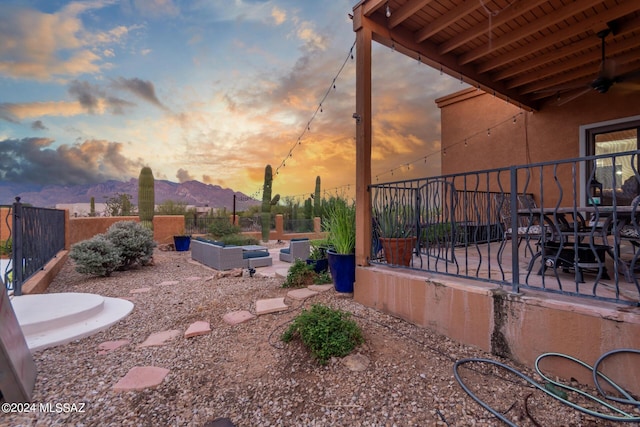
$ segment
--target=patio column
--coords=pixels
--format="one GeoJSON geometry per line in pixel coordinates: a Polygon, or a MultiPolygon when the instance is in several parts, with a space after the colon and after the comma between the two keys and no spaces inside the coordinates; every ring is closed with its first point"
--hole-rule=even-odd
{"type": "Polygon", "coordinates": [[[353,27],[356,34],[356,112],[354,116],[356,123],[356,264],[362,266],[368,265],[368,259],[370,254],[372,221],[371,214],[372,207],[370,193],[368,187],[371,183],[371,153],[372,139],[371,96],[372,80],[371,76],[372,54],[372,30],[366,26],[362,3],[354,9],[353,27]]]}

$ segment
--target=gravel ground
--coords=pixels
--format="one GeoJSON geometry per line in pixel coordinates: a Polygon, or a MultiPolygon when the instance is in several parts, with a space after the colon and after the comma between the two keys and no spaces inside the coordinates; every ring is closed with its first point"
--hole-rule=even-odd
{"type": "MultiPolygon", "coordinates": [[[[155,252],[154,265],[131,271],[114,273],[110,278],[92,278],[75,273],[70,259],[49,288],[49,292],[90,292],[112,297],[129,297],[132,289],[151,286],[150,292],[136,296],[132,313],[114,326],[93,336],[64,345],[36,352],[34,356],[38,374],[32,402],[84,404],[84,413],[40,413],[0,415],[0,424],[10,426],[205,426],[220,417],[227,418],[237,426],[495,426],[504,424],[469,397],[454,378],[453,367],[455,360],[472,357],[496,359],[535,377],[530,370],[371,309],[331,290],[302,302],[286,299],[290,310],[277,314],[267,314],[240,325],[228,325],[221,319],[224,314],[237,310],[255,311],[255,300],[285,296],[288,290],[281,288],[282,279],[253,277],[231,278],[213,278],[215,272],[190,261],[190,252],[155,252]],[[284,344],[278,339],[286,326],[301,310],[319,302],[351,313],[364,332],[365,342],[356,351],[363,370],[353,370],[352,358],[335,359],[325,366],[318,365],[299,342],[284,344]],[[111,387],[134,366],[155,366],[171,369],[161,386],[141,391],[114,392],[111,387]],[[182,336],[159,347],[138,348],[151,333],[173,329],[185,330],[192,323],[199,320],[209,321],[213,330],[209,334],[187,339],[182,336]],[[102,355],[98,354],[98,345],[104,341],[130,339],[130,344],[102,355]],[[172,279],[180,282],[173,286],[155,286],[172,279]]],[[[602,426],[616,424],[583,414],[564,405],[529,386],[512,374],[487,364],[479,363],[462,367],[460,375],[474,392],[519,426],[602,426]]]]}

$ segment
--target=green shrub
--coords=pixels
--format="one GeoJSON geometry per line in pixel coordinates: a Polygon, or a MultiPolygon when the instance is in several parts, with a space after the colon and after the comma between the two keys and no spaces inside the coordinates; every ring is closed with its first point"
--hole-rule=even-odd
{"type": "Polygon", "coordinates": [[[153,250],[156,245],[153,239],[153,232],[135,221],[121,221],[113,224],[109,227],[105,236],[118,247],[122,261],[121,265],[118,269],[123,270],[131,268],[134,264],[146,265],[151,261],[153,254],[153,250]]]}
{"type": "Polygon", "coordinates": [[[332,283],[332,279],[330,273],[327,271],[319,273],[320,274],[316,273],[316,276],[313,281],[315,285],[327,284],[332,283]]]}
{"type": "Polygon", "coordinates": [[[82,274],[94,275],[108,277],[123,264],[119,248],[109,239],[103,234],[99,234],[90,239],[72,245],[69,256],[75,261],[77,271],[82,274]]]}
{"type": "Polygon", "coordinates": [[[306,264],[306,261],[297,258],[290,267],[285,281],[282,286],[284,288],[294,288],[305,287],[314,284],[314,281],[317,275],[313,269],[313,266],[306,264]]]}
{"type": "Polygon", "coordinates": [[[10,239],[5,240],[7,241],[0,241],[0,255],[9,256],[13,255],[12,254],[12,240],[10,239]]]}
{"type": "Polygon", "coordinates": [[[247,236],[240,234],[232,234],[224,236],[219,239],[226,245],[235,245],[239,246],[250,245],[256,245],[260,242],[257,239],[247,236]]]}
{"type": "Polygon", "coordinates": [[[215,220],[209,227],[209,233],[215,238],[223,238],[221,237],[237,234],[239,234],[241,230],[240,226],[235,225],[227,218],[221,218],[215,220]]]}
{"type": "Polygon", "coordinates": [[[343,357],[347,355],[358,345],[365,341],[358,325],[350,318],[351,314],[325,306],[317,304],[312,306],[311,310],[303,310],[284,333],[281,338],[285,342],[289,342],[293,339],[299,337],[304,345],[319,362],[324,365],[332,357],[343,357]]]}

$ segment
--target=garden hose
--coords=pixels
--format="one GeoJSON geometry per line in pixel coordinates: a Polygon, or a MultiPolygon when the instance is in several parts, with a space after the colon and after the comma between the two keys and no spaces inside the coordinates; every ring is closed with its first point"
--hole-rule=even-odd
{"type": "Polygon", "coordinates": [[[475,358],[467,358],[456,361],[453,368],[454,376],[459,384],[468,395],[484,408],[509,426],[518,427],[501,413],[491,407],[471,391],[462,380],[458,371],[458,367],[465,364],[475,362],[492,364],[509,371],[527,382],[537,389],[571,407],[588,415],[611,421],[622,422],[640,422],[640,416],[635,416],[615,407],[608,403],[580,390],[552,380],[545,376],[539,368],[539,361],[547,357],[562,357],[577,363],[593,372],[595,378],[600,378],[623,395],[626,399],[614,398],[605,394],[600,387],[597,379],[596,386],[601,394],[607,399],[638,406],[640,403],[624,390],[610,379],[596,370],[599,364],[607,357],[613,354],[628,352],[640,354],[640,350],[630,349],[618,349],[601,356],[593,367],[575,358],[559,353],[544,353],[536,359],[535,366],[537,373],[548,382],[543,386],[521,372],[505,364],[491,359],[475,358]],[[619,414],[619,416],[605,414],[587,409],[568,400],[565,392],[557,388],[560,388],[575,392],[606,407],[619,414]]]}

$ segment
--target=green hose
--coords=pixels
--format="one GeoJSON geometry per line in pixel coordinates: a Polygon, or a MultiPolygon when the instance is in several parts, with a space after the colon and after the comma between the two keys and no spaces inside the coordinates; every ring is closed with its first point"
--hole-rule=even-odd
{"type": "Polygon", "coordinates": [[[536,358],[535,367],[538,374],[548,382],[543,386],[519,371],[500,362],[489,359],[475,358],[462,359],[455,362],[453,369],[456,380],[466,393],[479,404],[508,425],[513,427],[517,427],[501,413],[492,408],[471,391],[464,383],[458,374],[458,367],[464,364],[476,362],[493,364],[509,371],[527,382],[539,390],[569,406],[581,412],[599,418],[619,422],[640,422],[640,417],[628,413],[606,402],[576,388],[554,381],[543,374],[539,368],[539,361],[547,357],[562,357],[577,363],[593,372],[595,382],[599,392],[608,400],[640,406],[640,402],[636,400],[627,392],[603,374],[596,370],[603,359],[613,354],[625,352],[640,354],[640,350],[632,349],[619,349],[602,355],[593,367],[575,358],[559,353],[544,353],[536,358]],[[604,406],[619,414],[620,416],[609,415],[588,409],[572,402],[567,399],[567,394],[560,389],[569,390],[579,394],[604,406]],[[624,399],[606,395],[599,385],[599,379],[603,380],[623,395],[624,399]]]}

